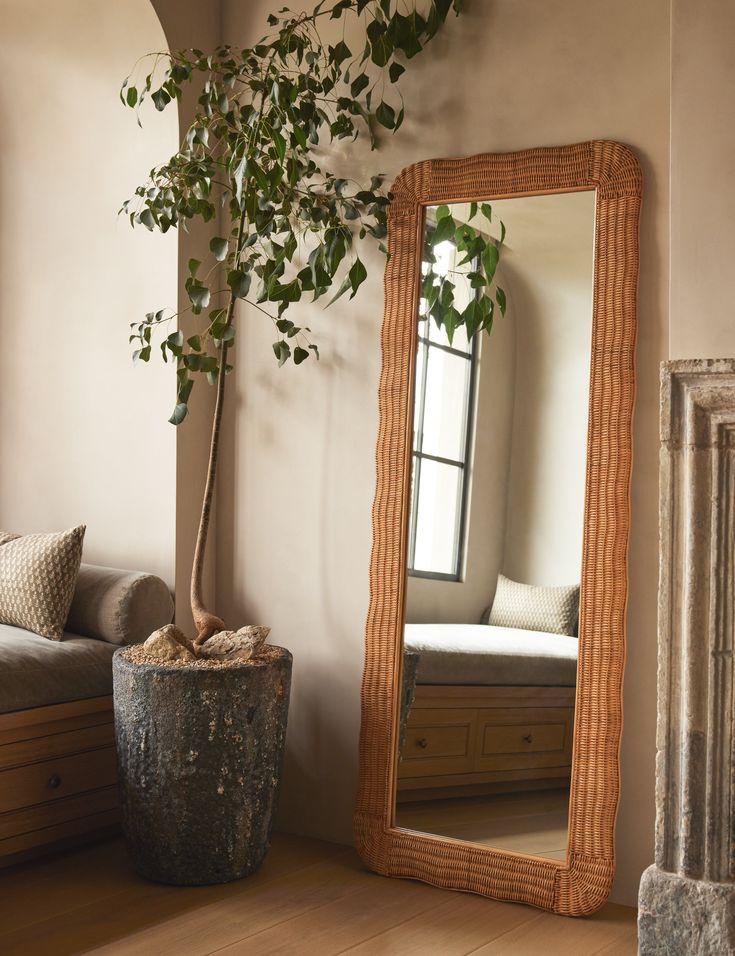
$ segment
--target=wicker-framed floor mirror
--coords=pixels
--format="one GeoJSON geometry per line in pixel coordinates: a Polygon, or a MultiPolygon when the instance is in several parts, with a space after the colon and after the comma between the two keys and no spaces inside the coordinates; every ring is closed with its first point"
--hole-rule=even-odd
{"type": "Polygon", "coordinates": [[[596,140],[576,145],[417,163],[400,173],[390,208],[379,402],[380,420],[360,745],[360,785],[354,825],[357,847],[368,866],[382,874],[524,903],[567,915],[586,915],[605,903],[614,876],[614,830],[618,799],[625,627],[641,173],[634,153],[623,144],[596,140]]]}

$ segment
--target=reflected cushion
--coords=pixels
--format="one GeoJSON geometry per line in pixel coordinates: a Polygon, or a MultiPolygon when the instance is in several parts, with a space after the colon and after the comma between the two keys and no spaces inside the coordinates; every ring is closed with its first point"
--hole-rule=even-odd
{"type": "Polygon", "coordinates": [[[495,598],[484,623],[497,626],[572,636],[576,635],[579,610],[579,585],[547,587],[531,585],[513,581],[501,574],[498,578],[495,598]]]}
{"type": "Polygon", "coordinates": [[[80,526],[60,533],[43,533],[18,536],[0,530],[0,623],[20,627],[55,641],[61,640],[73,596],[81,561],[85,527],[80,526]]]}

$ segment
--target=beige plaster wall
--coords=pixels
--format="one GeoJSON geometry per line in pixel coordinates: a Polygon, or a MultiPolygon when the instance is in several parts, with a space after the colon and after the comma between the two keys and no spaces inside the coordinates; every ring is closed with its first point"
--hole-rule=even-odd
{"type": "Polygon", "coordinates": [[[133,0],[123,5],[97,0],[0,0],[0,342],[0,526],[23,531],[54,530],[86,522],[85,560],[154,571],[174,584],[175,485],[175,435],[166,421],[171,400],[172,374],[166,367],[132,366],[128,323],[175,301],[177,258],[175,237],[162,238],[131,226],[116,213],[157,159],[173,150],[179,138],[175,113],[138,128],[132,111],[123,109],[118,99],[119,86],[141,53],[165,46],[162,29],[148,0],[133,0]]]}
{"type": "Polygon", "coordinates": [[[581,568],[592,311],[592,288],[594,233],[594,192],[578,193],[495,202],[495,214],[508,221],[510,248],[505,264],[509,274],[507,285],[517,335],[515,389],[503,573],[514,580],[537,585],[579,584],[581,568]]]}
{"type": "Polygon", "coordinates": [[[702,0],[695,4],[672,0],[671,173],[671,286],[670,349],[672,358],[702,358],[735,356],[735,323],[732,304],[731,264],[735,258],[735,128],[733,120],[735,5],[731,0],[702,0]]]}
{"type": "MultiPolygon", "coordinates": [[[[235,395],[230,395],[220,493],[217,554],[219,605],[231,620],[269,623],[275,640],[291,647],[295,658],[293,697],[280,823],[285,829],[348,841],[355,789],[364,624],[367,608],[379,364],[379,332],[382,313],[382,261],[375,249],[364,250],[371,276],[353,303],[340,302],[328,312],[302,306],[299,318],[312,327],[323,351],[322,363],[277,369],[271,360],[269,328],[251,311],[242,317],[235,395]]],[[[641,159],[647,186],[641,233],[642,266],[631,550],[626,719],[622,758],[622,801],[618,824],[618,873],[614,898],[633,904],[641,871],[652,860],[656,644],[657,526],[657,368],[666,351],[669,99],[669,0],[625,0],[613,6],[600,0],[476,0],[409,69],[403,84],[408,118],[399,135],[378,154],[353,144],[336,151],[332,166],[353,176],[383,170],[394,176],[402,166],[431,156],[455,156],[606,137],[632,144],[641,159]]],[[[260,35],[272,1],[245,4],[224,0],[223,27],[225,40],[244,43],[260,35]]]]}

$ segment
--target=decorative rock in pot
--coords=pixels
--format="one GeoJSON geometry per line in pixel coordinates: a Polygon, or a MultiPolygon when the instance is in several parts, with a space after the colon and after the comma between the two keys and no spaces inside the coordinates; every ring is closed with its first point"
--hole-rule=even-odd
{"type": "Polygon", "coordinates": [[[288,713],[292,659],[287,649],[263,644],[268,628],[250,628],[213,635],[198,651],[176,626],[170,625],[153,634],[143,646],[121,648],[113,657],[115,727],[124,834],[137,872],[151,880],[178,885],[198,885],[231,881],[255,872],[267,853],[277,800],[288,713]]]}

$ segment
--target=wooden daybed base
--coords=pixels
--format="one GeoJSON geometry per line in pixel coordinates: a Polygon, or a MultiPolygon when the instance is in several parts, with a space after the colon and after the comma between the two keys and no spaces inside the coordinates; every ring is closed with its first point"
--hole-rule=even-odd
{"type": "Polygon", "coordinates": [[[113,721],[112,696],[96,698],[0,714],[0,868],[31,856],[112,831],[117,827],[119,820],[113,721]]]}
{"type": "Polygon", "coordinates": [[[398,802],[468,795],[569,786],[571,772],[575,687],[468,686],[462,685],[417,685],[413,704],[408,715],[404,745],[398,768],[398,802]]]}

